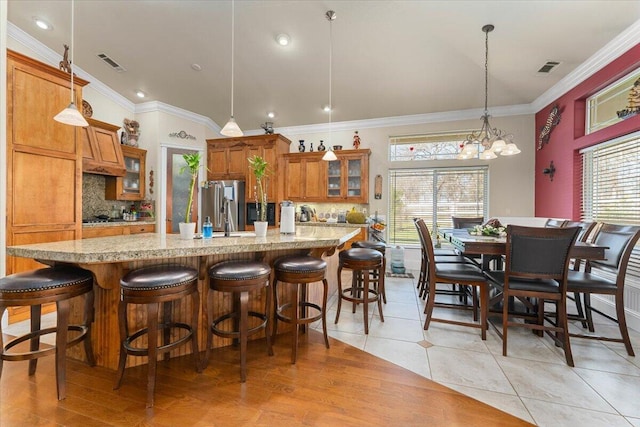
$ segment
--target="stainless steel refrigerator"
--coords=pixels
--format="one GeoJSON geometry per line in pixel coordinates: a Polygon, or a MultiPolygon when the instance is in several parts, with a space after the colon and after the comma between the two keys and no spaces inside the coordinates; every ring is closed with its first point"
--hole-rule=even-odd
{"type": "Polygon", "coordinates": [[[201,198],[202,222],[208,216],[210,216],[214,231],[224,231],[225,219],[229,220],[229,231],[244,231],[246,222],[245,215],[245,182],[236,180],[226,180],[222,181],[207,181],[202,183],[201,190],[201,198]]]}

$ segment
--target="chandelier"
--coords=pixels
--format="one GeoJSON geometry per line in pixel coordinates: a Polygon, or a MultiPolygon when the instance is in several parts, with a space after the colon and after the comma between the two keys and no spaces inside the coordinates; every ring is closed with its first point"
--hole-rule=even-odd
{"type": "Polygon", "coordinates": [[[513,135],[491,126],[489,122],[488,105],[488,33],[494,30],[494,26],[489,24],[482,27],[482,30],[485,34],[485,94],[484,113],[481,118],[482,122],[482,127],[478,130],[468,135],[463,143],[461,151],[458,156],[459,159],[468,159],[477,157],[487,160],[496,158],[498,154],[505,156],[515,155],[521,152],[513,141],[513,135]],[[480,153],[480,147],[484,148],[480,153]]]}

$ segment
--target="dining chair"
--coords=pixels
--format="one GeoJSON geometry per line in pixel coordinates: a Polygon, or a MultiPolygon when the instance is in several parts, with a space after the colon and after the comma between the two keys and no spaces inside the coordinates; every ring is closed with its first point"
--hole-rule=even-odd
{"type": "Polygon", "coordinates": [[[482,225],[484,222],[484,217],[457,217],[453,216],[451,217],[453,224],[453,229],[465,229],[472,228],[476,225],[482,225]]]}
{"type": "Polygon", "coordinates": [[[490,271],[486,273],[490,280],[503,290],[503,312],[502,325],[503,355],[507,357],[508,329],[511,325],[539,331],[546,331],[564,350],[566,361],[569,366],[574,366],[569,340],[566,306],[567,278],[570,250],[575,241],[580,229],[576,227],[568,228],[555,228],[529,227],[509,225],[507,229],[505,271],[490,271]],[[525,321],[511,320],[508,301],[512,296],[521,300],[537,300],[537,315],[523,315],[525,321]],[[557,315],[555,324],[545,325],[544,306],[545,299],[555,301],[557,315]]]}
{"type": "MultiPolygon", "coordinates": [[[[596,228],[597,222],[587,221],[565,221],[563,227],[577,227],[581,228],[575,241],[586,242],[588,241],[593,230],[596,228]]],[[[576,319],[581,320],[583,328],[588,328],[588,323],[585,317],[582,302],[582,294],[575,292],[573,296],[574,297],[568,296],[568,298],[573,300],[576,306],[577,316],[569,315],[569,319],[576,319]]],[[[583,260],[578,258],[570,260],[570,270],[579,271],[584,265],[583,260]]]]}
{"type": "Polygon", "coordinates": [[[426,281],[428,285],[427,302],[425,309],[426,317],[423,330],[428,330],[431,322],[438,322],[480,328],[482,339],[486,340],[489,294],[487,281],[481,269],[472,263],[462,262],[455,263],[449,262],[437,262],[429,232],[424,221],[420,220],[415,222],[419,228],[420,234],[424,240],[425,254],[425,260],[427,264],[426,281]],[[477,319],[476,308],[478,298],[474,296],[473,305],[440,302],[436,304],[436,287],[438,283],[457,285],[465,288],[480,288],[480,324],[433,317],[433,310],[435,306],[454,309],[473,310],[475,322],[477,319]]]}
{"type": "Polygon", "coordinates": [[[567,288],[568,292],[578,293],[584,295],[585,318],[590,332],[594,332],[592,313],[593,311],[617,323],[619,328],[621,338],[579,334],[571,334],[572,337],[592,339],[624,343],[627,353],[631,356],[635,356],[630,340],[626,322],[624,302],[624,288],[627,269],[633,250],[640,237],[640,226],[602,224],[594,239],[594,244],[605,246],[605,260],[588,260],[583,271],[569,271],[567,288]],[[615,318],[592,307],[590,299],[591,294],[610,295],[614,296],[616,314],[615,318]]]}
{"type": "Polygon", "coordinates": [[[559,228],[564,226],[567,221],[566,220],[556,219],[549,218],[545,223],[544,227],[549,228],[559,228]]]}

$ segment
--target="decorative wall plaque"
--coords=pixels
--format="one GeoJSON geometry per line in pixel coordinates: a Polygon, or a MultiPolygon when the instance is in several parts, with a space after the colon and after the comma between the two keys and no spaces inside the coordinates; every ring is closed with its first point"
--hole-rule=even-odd
{"type": "Polygon", "coordinates": [[[553,107],[549,113],[548,117],[545,124],[541,130],[538,140],[538,144],[537,149],[540,150],[543,148],[543,144],[547,144],[549,141],[550,135],[554,128],[560,123],[561,115],[560,108],[556,103],[553,107]]]}
{"type": "Polygon", "coordinates": [[[169,137],[174,137],[182,139],[196,140],[196,137],[187,133],[186,131],[182,130],[181,131],[172,133],[169,134],[169,137]]]}

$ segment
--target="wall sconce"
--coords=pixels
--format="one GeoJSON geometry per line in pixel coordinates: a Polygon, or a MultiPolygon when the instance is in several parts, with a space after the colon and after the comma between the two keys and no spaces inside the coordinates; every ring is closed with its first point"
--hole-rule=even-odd
{"type": "Polygon", "coordinates": [[[556,171],[553,161],[551,161],[549,167],[543,169],[543,174],[548,175],[549,175],[550,179],[550,181],[553,181],[553,178],[556,171]]]}

